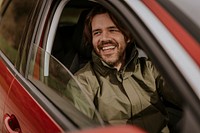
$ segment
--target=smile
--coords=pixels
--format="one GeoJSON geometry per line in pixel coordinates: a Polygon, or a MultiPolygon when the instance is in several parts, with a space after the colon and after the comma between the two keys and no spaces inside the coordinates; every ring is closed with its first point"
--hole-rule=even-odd
{"type": "Polygon", "coordinates": [[[111,50],[115,48],[117,46],[104,46],[106,47],[102,47],[103,52],[104,51],[107,50],[111,50]]]}

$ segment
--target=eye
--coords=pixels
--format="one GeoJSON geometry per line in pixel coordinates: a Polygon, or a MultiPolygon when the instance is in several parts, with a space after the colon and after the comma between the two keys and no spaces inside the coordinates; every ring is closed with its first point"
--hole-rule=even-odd
{"type": "Polygon", "coordinates": [[[115,29],[111,29],[110,32],[117,32],[117,30],[115,29]]]}
{"type": "Polygon", "coordinates": [[[99,31],[93,31],[93,36],[98,35],[102,32],[99,31]]]}
{"type": "Polygon", "coordinates": [[[111,32],[120,32],[118,28],[112,28],[108,30],[111,32]]]}

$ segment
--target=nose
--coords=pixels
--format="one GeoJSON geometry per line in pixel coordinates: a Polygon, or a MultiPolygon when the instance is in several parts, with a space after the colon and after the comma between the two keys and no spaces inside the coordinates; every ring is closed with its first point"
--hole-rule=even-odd
{"type": "Polygon", "coordinates": [[[102,41],[106,41],[110,40],[109,33],[107,31],[103,31],[105,32],[102,32],[100,40],[102,43],[102,41]]]}

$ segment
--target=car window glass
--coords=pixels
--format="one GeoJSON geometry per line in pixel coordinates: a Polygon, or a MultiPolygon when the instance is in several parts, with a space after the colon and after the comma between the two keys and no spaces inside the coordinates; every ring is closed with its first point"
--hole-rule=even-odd
{"type": "Polygon", "coordinates": [[[19,47],[20,43],[25,27],[27,21],[33,7],[36,5],[37,1],[33,0],[28,1],[24,0],[15,0],[11,2],[10,3],[2,18],[1,17],[0,34],[0,48],[5,54],[14,65],[17,55],[17,51],[19,47]]]}
{"type": "MultiPolygon", "coordinates": [[[[65,114],[70,117],[70,112],[74,112],[75,107],[71,104],[70,99],[68,95],[67,85],[69,81],[74,83],[74,84],[77,88],[77,92],[84,93],[76,80],[73,77],[73,76],[69,70],[65,68],[63,64],[59,62],[56,58],[52,56],[39,47],[38,48],[35,44],[33,47],[33,51],[31,57],[30,65],[29,69],[28,78],[33,84],[39,88],[42,93],[43,93],[65,114]]],[[[96,110],[94,104],[86,96],[88,103],[86,103],[90,106],[91,110],[95,110],[94,112],[96,112],[96,110]]],[[[72,120],[73,119],[79,120],[81,118],[79,117],[77,118],[73,116],[72,120]]],[[[79,114],[82,114],[82,118],[86,117],[83,114],[79,112],[79,114]]],[[[90,119],[86,118],[85,119],[89,120],[90,119]]],[[[99,121],[98,119],[97,122],[99,121]]]]}

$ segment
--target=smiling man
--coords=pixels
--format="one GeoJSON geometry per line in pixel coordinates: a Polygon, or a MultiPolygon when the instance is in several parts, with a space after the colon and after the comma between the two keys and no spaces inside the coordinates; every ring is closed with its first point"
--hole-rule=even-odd
{"type": "MultiPolygon", "coordinates": [[[[150,60],[146,58],[139,58],[137,50],[132,37],[128,30],[120,23],[115,18],[109,11],[102,7],[96,7],[90,11],[85,21],[84,34],[84,44],[93,46],[92,56],[92,60],[88,63],[80,70],[75,74],[75,78],[80,84],[83,91],[80,90],[73,81],[70,81],[66,89],[66,95],[80,111],[92,119],[96,119],[94,111],[89,104],[86,97],[88,97],[94,104],[97,110],[105,123],[114,125],[119,124],[134,124],[139,126],[151,133],[168,132],[166,126],[168,122],[168,114],[166,111],[158,93],[159,92],[163,97],[168,89],[164,88],[164,81],[150,60]]],[[[177,99],[173,96],[169,98],[177,99]]]]}
{"type": "Polygon", "coordinates": [[[99,14],[93,17],[92,26],[92,43],[95,51],[98,56],[102,58],[103,61],[110,65],[114,67],[118,70],[124,65],[125,61],[125,51],[127,44],[125,41],[124,35],[122,33],[111,20],[108,13],[103,13],[105,14],[99,14]]]}

